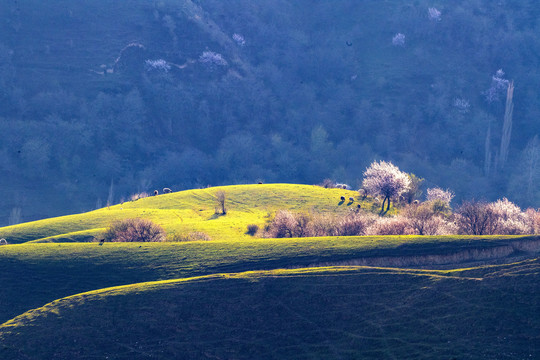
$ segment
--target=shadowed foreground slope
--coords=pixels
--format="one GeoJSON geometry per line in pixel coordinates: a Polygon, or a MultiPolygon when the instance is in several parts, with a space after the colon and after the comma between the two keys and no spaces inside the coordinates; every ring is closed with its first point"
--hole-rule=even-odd
{"type": "Polygon", "coordinates": [[[161,282],[143,283],[85,293],[58,300],[17,317],[0,326],[1,351],[4,359],[74,358],[143,359],[149,358],[164,359],[315,359],[391,358],[492,359],[526,359],[539,357],[540,324],[538,286],[540,261],[536,259],[508,265],[448,271],[432,271],[355,267],[338,267],[222,274],[161,282]]]}
{"type": "Polygon", "coordinates": [[[536,236],[443,237],[397,236],[374,236],[370,237],[341,237],[285,239],[256,239],[249,241],[220,241],[177,243],[110,243],[100,246],[96,243],[28,244],[0,246],[0,267],[1,279],[0,302],[0,324],[24,312],[60,298],[80,293],[109,287],[143,282],[183,278],[220,273],[229,273],[286,268],[300,268],[316,266],[357,265],[396,267],[462,268],[490,263],[513,262],[526,258],[537,258],[540,247],[540,239],[536,236]]]}

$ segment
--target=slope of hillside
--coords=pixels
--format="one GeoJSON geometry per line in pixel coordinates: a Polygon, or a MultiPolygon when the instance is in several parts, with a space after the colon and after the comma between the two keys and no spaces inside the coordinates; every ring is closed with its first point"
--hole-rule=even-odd
{"type": "Polygon", "coordinates": [[[540,262],[535,260],[503,266],[441,272],[359,267],[305,269],[223,274],[110,288],[63,298],[14,318],[0,326],[1,354],[13,359],[68,358],[104,357],[113,359],[174,358],[300,359],[355,358],[372,359],[395,358],[419,359],[434,358],[459,359],[520,359],[537,358],[540,354],[538,344],[540,329],[537,289],[540,262]]]}
{"type": "Polygon", "coordinates": [[[142,282],[206,275],[216,273],[336,265],[362,265],[398,267],[453,268],[483,264],[507,262],[537,256],[540,250],[540,239],[536,236],[443,237],[417,236],[375,236],[371,237],[343,237],[287,239],[264,239],[174,243],[110,243],[100,246],[96,243],[25,244],[0,247],[0,272],[2,276],[2,288],[0,292],[0,322],[59,298],[102,288],[142,282]]]}
{"type": "Polygon", "coordinates": [[[318,186],[287,184],[256,184],[219,187],[184,191],[140,199],[86,213],[42,220],[8,227],[0,228],[0,237],[6,238],[9,243],[21,243],[30,241],[45,242],[90,241],[115,220],[137,217],[150,219],[163,226],[169,234],[186,234],[197,231],[205,232],[212,239],[246,239],[251,237],[246,234],[248,224],[264,225],[278,209],[286,209],[294,211],[322,211],[345,212],[361,204],[363,208],[372,209],[374,201],[359,201],[358,192],[340,189],[326,189],[318,186]],[[216,195],[217,191],[225,191],[227,212],[226,216],[216,215],[216,195]],[[340,196],[354,197],[355,201],[340,202],[340,196]]]}

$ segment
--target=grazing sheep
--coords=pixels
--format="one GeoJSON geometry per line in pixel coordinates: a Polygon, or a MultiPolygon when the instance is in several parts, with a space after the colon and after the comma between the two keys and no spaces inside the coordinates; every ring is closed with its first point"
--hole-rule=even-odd
{"type": "Polygon", "coordinates": [[[354,198],[353,197],[349,197],[349,201],[352,202],[354,202],[354,198]]]}
{"type": "Polygon", "coordinates": [[[158,195],[159,194],[158,190],[154,190],[154,196],[158,195]]]}
{"type": "Polygon", "coordinates": [[[419,200],[414,200],[413,203],[414,205],[418,205],[419,204],[419,200]]]}
{"type": "Polygon", "coordinates": [[[0,238],[0,245],[7,245],[8,244],[6,240],[7,239],[2,238],[1,240],[0,238]]]}
{"type": "Polygon", "coordinates": [[[345,201],[345,197],[343,196],[340,197],[341,201],[345,201]]]}
{"type": "Polygon", "coordinates": [[[163,188],[163,193],[165,194],[170,193],[173,191],[169,188],[163,188]]]}

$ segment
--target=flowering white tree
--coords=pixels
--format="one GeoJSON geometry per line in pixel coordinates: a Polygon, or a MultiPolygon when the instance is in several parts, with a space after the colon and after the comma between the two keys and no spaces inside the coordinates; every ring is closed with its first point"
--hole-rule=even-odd
{"type": "Polygon", "coordinates": [[[218,66],[226,66],[229,64],[228,63],[221,54],[215,52],[209,51],[205,51],[200,55],[199,60],[200,62],[207,65],[211,67],[218,66]]]}
{"type": "Polygon", "coordinates": [[[448,205],[449,205],[451,201],[454,197],[454,193],[450,190],[444,190],[440,188],[436,187],[437,188],[431,188],[427,189],[427,195],[426,197],[428,202],[438,200],[442,201],[448,205]]]}
{"type": "Polygon", "coordinates": [[[435,22],[441,21],[441,12],[437,9],[433,7],[428,9],[428,16],[431,21],[437,21],[435,22]]]}
{"type": "Polygon", "coordinates": [[[534,231],[528,221],[526,214],[522,212],[518,206],[506,198],[504,198],[490,204],[491,209],[496,215],[498,220],[497,233],[505,235],[528,234],[533,233],[534,231]]]}
{"type": "Polygon", "coordinates": [[[395,46],[402,46],[402,48],[405,44],[405,35],[401,33],[397,33],[392,39],[392,44],[395,46]]]}
{"type": "Polygon", "coordinates": [[[381,161],[379,162],[373,162],[366,170],[363,174],[364,178],[362,185],[363,187],[369,194],[383,196],[384,198],[381,209],[381,214],[389,210],[391,199],[399,196],[410,187],[410,178],[405,172],[400,171],[398,167],[389,162],[381,161]],[[384,208],[386,202],[386,211],[384,208]]]}

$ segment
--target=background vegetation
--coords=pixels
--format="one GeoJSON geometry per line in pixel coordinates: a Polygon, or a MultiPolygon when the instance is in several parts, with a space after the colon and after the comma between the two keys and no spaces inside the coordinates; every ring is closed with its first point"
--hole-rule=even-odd
{"type": "Polygon", "coordinates": [[[0,209],[0,222],[6,224],[87,210],[128,199],[131,194],[169,187],[175,190],[228,183],[279,182],[318,183],[327,177],[357,186],[366,167],[375,159],[385,159],[428,180],[424,186],[436,185],[454,190],[457,202],[464,198],[508,198],[523,207],[537,206],[539,198],[539,95],[536,87],[540,79],[538,25],[540,7],[533,0],[427,2],[375,1],[291,1],[237,2],[172,0],[110,2],[103,0],[1,1],[3,20],[0,25],[0,194],[4,200],[0,209]],[[505,92],[499,85],[514,80],[512,136],[504,128],[505,92]]]}

